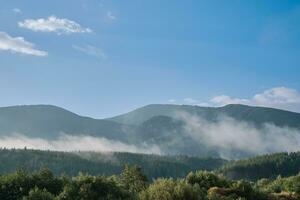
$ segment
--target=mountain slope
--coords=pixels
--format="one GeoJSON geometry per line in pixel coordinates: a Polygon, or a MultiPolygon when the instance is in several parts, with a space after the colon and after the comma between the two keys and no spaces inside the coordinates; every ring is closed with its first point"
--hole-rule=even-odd
{"type": "Polygon", "coordinates": [[[256,107],[237,104],[230,104],[223,107],[205,107],[185,105],[169,105],[153,104],[139,108],[131,112],[108,119],[117,122],[125,124],[140,124],[150,119],[155,116],[166,116],[173,117],[182,112],[201,117],[209,121],[213,121],[217,119],[220,115],[224,115],[229,116],[235,119],[254,123],[260,125],[264,123],[272,123],[279,126],[287,126],[291,127],[300,128],[300,114],[298,113],[271,108],[263,107],[256,107]]]}
{"type": "Polygon", "coordinates": [[[270,123],[274,124],[278,126],[286,126],[296,128],[300,128],[300,114],[298,113],[283,110],[271,108],[263,107],[257,107],[242,105],[235,104],[231,104],[226,106],[218,108],[220,111],[228,116],[233,117],[234,119],[253,122],[253,123],[257,124],[270,123]]]}
{"type": "Polygon", "coordinates": [[[264,178],[275,178],[280,175],[285,177],[298,174],[300,170],[300,152],[293,152],[291,153],[279,153],[267,155],[259,156],[247,159],[230,162],[219,170],[222,173],[226,176],[232,179],[241,179],[256,180],[264,178]]]}
{"type": "Polygon", "coordinates": [[[204,107],[184,105],[154,105],[156,104],[143,107],[122,115],[108,119],[116,122],[138,126],[136,133],[136,138],[140,138],[144,141],[154,144],[159,144],[162,151],[171,154],[182,154],[208,156],[220,156],[232,159],[238,159],[261,154],[272,153],[282,151],[296,151],[300,150],[300,114],[288,111],[263,107],[257,107],[235,104],[229,105],[222,107],[204,107]]]}
{"type": "Polygon", "coordinates": [[[87,117],[83,117],[59,107],[47,105],[35,105],[33,106],[16,106],[0,108],[0,136],[8,136],[14,134],[22,134],[31,138],[42,138],[50,140],[57,138],[62,134],[73,135],[86,135],[104,138],[111,140],[117,144],[120,142],[139,147],[149,147],[157,146],[161,153],[175,155],[181,154],[196,156],[222,156],[226,158],[238,159],[259,154],[271,153],[281,151],[295,151],[300,150],[300,114],[271,108],[244,106],[246,105],[229,105],[222,107],[204,107],[184,105],[149,105],[119,116],[107,119],[95,119],[87,117]],[[265,127],[266,122],[271,126],[265,127]],[[229,121],[227,118],[234,119],[229,121]],[[268,142],[267,146],[263,145],[268,142]]]}
{"type": "Polygon", "coordinates": [[[112,121],[119,122],[125,124],[132,124],[137,125],[142,123],[156,116],[165,116],[174,117],[180,112],[186,112],[192,114],[202,115],[207,117],[211,115],[213,116],[215,114],[215,110],[216,108],[207,107],[203,107],[187,105],[179,105],[165,104],[167,105],[161,104],[152,104],[137,109],[128,113],[124,114],[111,118],[107,119],[112,121]]]}
{"type": "Polygon", "coordinates": [[[66,110],[59,107],[48,105],[33,105],[31,106],[16,106],[0,108],[0,135],[7,135],[17,133],[32,137],[37,137],[53,139],[60,134],[79,135],[88,135],[105,137],[111,139],[126,140],[127,137],[125,132],[126,128],[125,126],[118,123],[107,120],[98,120],[86,117],[83,117],[66,110]]]}

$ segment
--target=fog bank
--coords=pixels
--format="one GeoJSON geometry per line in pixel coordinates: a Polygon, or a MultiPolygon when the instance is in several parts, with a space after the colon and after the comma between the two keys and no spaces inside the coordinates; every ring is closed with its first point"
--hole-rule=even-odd
{"type": "Polygon", "coordinates": [[[288,127],[279,127],[273,124],[267,123],[264,124],[259,128],[250,123],[242,121],[238,121],[232,118],[225,116],[219,116],[216,122],[208,121],[198,116],[187,114],[189,113],[178,113],[177,118],[185,122],[185,134],[187,134],[200,143],[208,145],[219,150],[220,156],[227,158],[231,157],[230,153],[233,151],[240,151],[254,155],[287,151],[287,152],[298,151],[300,150],[300,130],[288,127]]]}
{"type": "Polygon", "coordinates": [[[23,149],[23,148],[44,150],[67,151],[85,151],[108,152],[128,152],[135,153],[156,154],[160,154],[162,153],[159,147],[155,145],[142,144],[138,146],[124,143],[119,141],[114,140],[110,140],[102,137],[95,137],[83,135],[81,136],[74,136],[63,134],[55,140],[48,140],[40,138],[32,138],[25,136],[21,134],[12,134],[14,135],[0,137],[0,147],[5,148],[12,148],[23,149]]]}

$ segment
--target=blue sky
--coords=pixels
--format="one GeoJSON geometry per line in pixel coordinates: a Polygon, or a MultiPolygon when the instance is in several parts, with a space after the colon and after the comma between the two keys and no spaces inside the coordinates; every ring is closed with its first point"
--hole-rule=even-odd
{"type": "Polygon", "coordinates": [[[219,106],[229,103],[239,103],[275,107],[300,112],[300,1],[279,0],[251,1],[232,0],[228,1],[216,0],[209,1],[191,0],[184,1],[138,0],[125,1],[119,0],[55,0],[49,1],[23,0],[11,0],[1,2],[0,15],[0,106],[31,104],[51,104],[63,107],[79,114],[100,118],[123,113],[144,105],[154,103],[168,103],[219,106]]]}

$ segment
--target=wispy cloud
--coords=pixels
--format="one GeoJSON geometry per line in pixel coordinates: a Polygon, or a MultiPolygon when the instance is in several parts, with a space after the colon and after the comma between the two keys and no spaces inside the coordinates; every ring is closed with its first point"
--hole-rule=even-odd
{"type": "Polygon", "coordinates": [[[77,45],[72,45],[72,47],[76,50],[84,53],[88,55],[94,56],[98,58],[102,59],[106,58],[106,56],[102,49],[101,49],[97,47],[95,47],[91,45],[86,44],[84,45],[79,46],[77,45]]]}
{"type": "Polygon", "coordinates": [[[169,99],[168,102],[169,103],[173,104],[177,102],[176,101],[175,99],[169,99]]]}
{"type": "Polygon", "coordinates": [[[22,13],[21,9],[17,8],[15,8],[11,10],[13,11],[13,12],[18,14],[22,13]]]}
{"type": "Polygon", "coordinates": [[[48,53],[44,51],[38,50],[34,48],[34,44],[31,43],[27,41],[22,37],[13,37],[4,32],[0,32],[0,50],[7,51],[9,51],[13,53],[17,53],[30,55],[37,56],[44,56],[48,55],[48,53]]]}
{"type": "Polygon", "coordinates": [[[197,104],[199,101],[195,99],[188,97],[189,98],[184,98],[184,102],[188,104],[197,104]]]}
{"type": "Polygon", "coordinates": [[[82,33],[89,33],[93,31],[89,28],[85,28],[83,27],[79,24],[75,22],[65,18],[58,18],[55,16],[50,16],[46,19],[42,18],[38,19],[27,19],[23,22],[19,22],[18,25],[23,28],[29,29],[33,31],[40,32],[54,32],[58,34],[82,33]]]}
{"type": "Polygon", "coordinates": [[[107,12],[107,17],[111,20],[115,20],[118,18],[110,11],[107,12]]]}
{"type": "Polygon", "coordinates": [[[248,99],[236,98],[231,97],[227,95],[223,95],[217,96],[211,99],[210,102],[213,105],[218,106],[222,106],[228,104],[242,104],[260,106],[272,107],[276,108],[289,110],[293,111],[300,112],[300,93],[296,90],[291,88],[283,87],[276,87],[266,90],[261,93],[256,94],[252,97],[248,99]]]}

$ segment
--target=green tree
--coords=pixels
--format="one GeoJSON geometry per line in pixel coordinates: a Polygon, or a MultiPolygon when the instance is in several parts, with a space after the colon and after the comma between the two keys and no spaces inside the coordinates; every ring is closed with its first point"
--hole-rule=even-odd
{"type": "Polygon", "coordinates": [[[57,195],[61,192],[63,185],[63,180],[61,179],[56,178],[51,171],[47,168],[42,168],[37,172],[33,174],[32,175],[33,181],[36,186],[41,189],[45,189],[51,193],[55,195],[57,195]]]}
{"type": "Polygon", "coordinates": [[[58,199],[61,200],[96,200],[100,199],[103,200],[119,200],[128,199],[129,195],[123,190],[119,187],[117,185],[115,182],[105,177],[99,176],[95,176],[83,175],[81,174],[73,179],[73,180],[64,187],[63,191],[59,194],[58,199]]]}
{"type": "Polygon", "coordinates": [[[8,174],[0,177],[0,199],[3,200],[17,200],[21,199],[24,195],[27,195],[30,190],[34,185],[32,179],[32,178],[26,171],[22,170],[18,170],[14,173],[8,174]]]}
{"type": "Polygon", "coordinates": [[[200,188],[197,184],[193,186],[189,184],[182,180],[181,181],[177,181],[172,179],[158,179],[148,187],[148,189],[140,193],[140,200],[204,200],[206,199],[205,194],[200,188]]]}
{"type": "Polygon", "coordinates": [[[203,188],[207,190],[212,187],[227,187],[231,184],[230,183],[225,177],[217,175],[211,172],[205,171],[198,171],[196,172],[191,172],[187,175],[186,179],[188,183],[194,185],[194,184],[198,184],[201,188],[203,188]]]}
{"type": "Polygon", "coordinates": [[[24,197],[23,200],[53,200],[55,199],[54,195],[50,193],[45,189],[42,190],[36,187],[30,191],[28,195],[29,196],[24,197]]]}
{"type": "Polygon", "coordinates": [[[135,165],[131,166],[127,165],[126,164],[120,176],[120,181],[122,186],[127,190],[132,193],[134,193],[136,194],[146,189],[148,181],[146,176],[143,173],[141,168],[135,165]]]}

